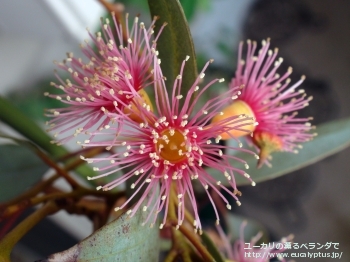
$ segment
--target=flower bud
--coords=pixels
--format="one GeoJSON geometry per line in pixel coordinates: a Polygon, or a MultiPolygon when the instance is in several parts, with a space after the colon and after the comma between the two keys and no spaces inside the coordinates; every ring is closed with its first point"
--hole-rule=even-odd
{"type": "Polygon", "coordinates": [[[149,111],[152,111],[153,113],[153,106],[151,101],[148,95],[144,89],[141,89],[138,91],[139,97],[135,97],[133,102],[129,104],[132,106],[130,107],[124,107],[123,113],[124,112],[125,114],[129,114],[129,117],[136,122],[139,123],[143,122],[142,118],[140,116],[140,111],[135,104],[136,102],[139,106],[143,106],[144,105],[149,107],[149,111]]]}
{"type": "MultiPolygon", "coordinates": [[[[228,106],[223,110],[223,114],[219,114],[215,116],[212,120],[212,123],[215,123],[225,119],[228,117],[232,116],[245,115],[248,117],[255,117],[253,112],[251,108],[248,104],[241,100],[235,100],[232,104],[228,106]]],[[[254,123],[240,127],[240,128],[248,131],[243,131],[235,129],[233,129],[227,132],[221,134],[222,139],[225,140],[230,139],[230,135],[228,133],[237,138],[243,136],[248,135],[255,130],[255,127],[254,123]]],[[[237,126],[237,123],[233,124],[231,125],[233,126],[237,126]]],[[[232,120],[232,122],[235,121],[236,120],[232,120]]]]}
{"type": "Polygon", "coordinates": [[[253,143],[260,149],[259,155],[258,168],[260,168],[272,152],[279,151],[283,150],[283,143],[280,137],[271,133],[264,131],[256,131],[258,132],[254,132],[252,139],[253,143]]]}

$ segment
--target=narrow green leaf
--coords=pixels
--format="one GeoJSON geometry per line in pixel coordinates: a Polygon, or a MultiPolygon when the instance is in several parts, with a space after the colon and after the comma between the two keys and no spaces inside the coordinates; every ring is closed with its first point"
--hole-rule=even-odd
{"type": "MultiPolygon", "coordinates": [[[[270,168],[265,165],[261,168],[257,170],[256,166],[257,160],[253,157],[238,153],[236,156],[246,160],[250,168],[247,171],[251,177],[256,182],[260,182],[278,177],[314,163],[323,159],[344,149],[350,145],[350,118],[343,119],[334,121],[319,125],[316,130],[318,134],[313,140],[304,144],[302,149],[300,149],[298,154],[286,153],[288,152],[275,153],[271,161],[272,167],[270,168]]],[[[224,175],[217,170],[213,169],[208,169],[208,172],[217,179],[224,182],[224,175]]],[[[237,175],[236,178],[237,185],[244,185],[249,184],[249,181],[244,177],[237,175]]],[[[243,169],[244,169],[244,166],[238,165],[235,161],[231,164],[243,169]]]]}
{"type": "Polygon", "coordinates": [[[30,140],[49,153],[53,156],[62,156],[68,152],[62,147],[49,143],[53,139],[44,131],[33,121],[26,116],[9,101],[3,97],[0,97],[0,103],[1,107],[0,114],[0,120],[6,123],[14,129],[30,140]]]}
{"type": "MultiPolygon", "coordinates": [[[[4,98],[0,96],[0,120],[7,124],[15,130],[47,152],[52,156],[56,158],[63,156],[69,153],[64,147],[49,143],[53,139],[44,131],[33,121],[25,115],[17,108],[11,104],[11,102],[4,98]]],[[[84,177],[90,176],[94,176],[95,172],[87,165],[80,165],[75,171],[84,177]]]]}
{"type": "Polygon", "coordinates": [[[202,233],[201,238],[203,242],[207,248],[209,252],[215,260],[217,262],[225,262],[225,261],[221,255],[217,247],[210,238],[204,231],[203,234],[202,233]]]}
{"type": "Polygon", "coordinates": [[[33,152],[29,148],[17,146],[17,145],[8,144],[6,145],[0,145],[0,185],[2,185],[0,192],[0,203],[9,200],[17,195],[21,193],[34,184],[40,180],[46,170],[48,170],[48,166],[33,152]]]}
{"type": "Polygon", "coordinates": [[[145,220],[148,214],[147,212],[143,212],[140,210],[130,219],[126,213],[117,219],[106,225],[79,243],[69,249],[62,252],[51,255],[47,259],[41,261],[58,261],[62,262],[69,261],[98,261],[102,262],[129,261],[158,261],[159,251],[159,231],[157,227],[151,228],[147,225],[143,226],[141,225],[145,220]]]}
{"type": "Polygon", "coordinates": [[[162,32],[157,44],[157,48],[159,52],[159,56],[161,60],[161,65],[163,73],[166,77],[167,88],[171,89],[176,78],[179,73],[182,61],[188,56],[190,57],[186,64],[185,74],[182,77],[182,92],[185,94],[193,84],[198,74],[197,69],[194,47],[190,30],[181,5],[178,0],[148,0],[148,2],[152,16],[160,16],[155,28],[155,32],[157,33],[161,27],[162,23],[169,23],[162,32]]]}

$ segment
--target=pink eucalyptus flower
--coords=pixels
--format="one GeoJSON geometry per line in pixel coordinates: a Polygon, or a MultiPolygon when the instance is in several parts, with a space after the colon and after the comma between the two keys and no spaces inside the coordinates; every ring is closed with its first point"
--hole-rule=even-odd
{"type": "Polygon", "coordinates": [[[244,234],[244,229],[248,223],[245,221],[241,224],[240,233],[240,238],[234,242],[233,246],[231,246],[230,238],[226,236],[222,228],[219,225],[217,228],[221,238],[223,241],[225,254],[230,261],[237,262],[267,262],[271,259],[276,257],[283,262],[287,261],[283,258],[289,256],[285,252],[293,246],[291,242],[294,236],[290,234],[287,238],[282,238],[280,242],[262,243],[259,245],[257,244],[262,236],[262,232],[260,232],[248,242],[245,241],[244,234]]]}
{"type": "MultiPolygon", "coordinates": [[[[140,123],[135,122],[127,115],[114,120],[124,122],[123,128],[119,130],[113,128],[96,133],[96,135],[105,135],[110,132],[114,133],[118,131],[119,135],[112,141],[88,143],[84,146],[106,146],[109,150],[111,143],[116,151],[107,157],[86,159],[90,164],[108,160],[108,165],[98,170],[103,174],[88,179],[97,179],[120,171],[124,171],[123,175],[111,182],[96,189],[110,190],[136,176],[137,180],[130,187],[136,191],[122,206],[115,209],[117,210],[127,207],[130,200],[142,189],[142,194],[133,208],[127,211],[131,217],[140,209],[150,211],[145,223],[150,220],[152,227],[155,222],[158,212],[163,211],[164,215],[160,228],[166,223],[170,195],[172,184],[174,184],[179,203],[178,208],[178,226],[182,224],[184,217],[184,201],[186,196],[192,205],[195,219],[194,224],[195,230],[201,232],[201,224],[198,214],[196,200],[191,180],[196,180],[205,188],[216,214],[218,224],[219,216],[209,191],[209,187],[216,191],[226,203],[227,208],[231,209],[230,201],[225,198],[219,189],[223,189],[233,197],[238,205],[241,205],[236,195],[239,191],[237,189],[234,175],[238,174],[247,177],[254,186],[255,184],[246,172],[228,164],[229,160],[233,159],[246,164],[244,160],[222,153],[227,149],[243,151],[258,156],[249,150],[220,145],[221,132],[236,129],[243,130],[245,125],[251,124],[253,120],[249,117],[231,116],[214,124],[210,122],[211,118],[220,112],[221,108],[237,98],[239,88],[233,88],[217,97],[210,99],[197,111],[195,107],[206,90],[217,81],[222,83],[223,79],[215,79],[200,89],[198,85],[204,75],[205,70],[211,61],[207,63],[187,93],[181,93],[182,75],[184,71],[185,61],[183,61],[180,72],[173,85],[171,93],[167,91],[160,67],[155,67],[154,73],[157,114],[149,110],[146,105],[135,104],[140,112],[140,117],[144,120],[140,123]],[[216,180],[205,170],[204,165],[222,171],[222,178],[227,180],[234,190],[232,191],[216,180]],[[140,206],[146,197],[150,198],[145,206],[140,206]],[[159,184],[161,192],[157,193],[156,189],[159,184]]],[[[121,110],[117,114],[124,114],[121,110]]]]}
{"type": "MultiPolygon", "coordinates": [[[[296,148],[301,148],[301,143],[311,140],[314,135],[308,131],[313,128],[309,122],[313,118],[297,118],[298,111],[309,105],[312,97],[307,98],[303,89],[296,90],[297,87],[301,85],[305,78],[303,75],[298,82],[290,86],[290,80],[289,76],[292,72],[291,66],[286,73],[281,76],[276,72],[284,59],[280,58],[277,59],[278,49],[269,50],[270,43],[269,39],[262,41],[262,48],[257,52],[257,43],[247,40],[247,51],[245,61],[243,57],[243,42],[239,44],[238,60],[236,73],[229,86],[231,88],[243,85],[242,93],[238,100],[224,110],[225,115],[234,114],[246,114],[255,118],[259,125],[247,127],[252,132],[250,140],[259,148],[260,154],[259,167],[263,164],[272,151],[287,151],[297,153],[296,148]]],[[[239,132],[232,132],[231,135],[238,137],[246,134],[239,132]]]]}
{"type": "Polygon", "coordinates": [[[54,118],[47,123],[50,131],[56,131],[55,137],[69,131],[73,133],[58,141],[60,145],[78,134],[109,127],[110,119],[107,112],[115,112],[125,109],[133,98],[133,90],[140,91],[142,98],[148,102],[148,97],[146,93],[142,92],[144,88],[152,84],[153,80],[152,75],[154,57],[156,56],[156,42],[160,33],[153,40],[152,35],[156,17],[147,30],[143,23],[139,23],[136,17],[130,31],[126,15],[126,31],[123,31],[122,25],[116,21],[113,15],[115,29],[111,27],[108,19],[102,25],[102,32],[98,32],[95,37],[89,32],[93,45],[81,45],[82,51],[88,59],[87,64],[68,53],[68,58],[62,63],[57,63],[58,67],[72,75],[70,79],[63,80],[56,72],[58,83],[50,83],[65,93],[59,95],[44,93],[49,97],[57,99],[68,105],[68,107],[48,110],[48,116],[54,118]],[[95,46],[98,51],[93,51],[95,46]]]}

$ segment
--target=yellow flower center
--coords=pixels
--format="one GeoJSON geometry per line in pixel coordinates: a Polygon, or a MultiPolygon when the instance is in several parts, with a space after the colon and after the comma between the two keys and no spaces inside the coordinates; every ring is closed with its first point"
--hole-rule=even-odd
{"type": "Polygon", "coordinates": [[[186,141],[185,137],[182,133],[181,131],[174,129],[165,129],[167,130],[163,130],[160,134],[160,138],[157,143],[156,146],[160,156],[165,160],[166,160],[172,163],[177,163],[182,161],[187,158],[186,157],[187,150],[186,147],[186,141]]]}

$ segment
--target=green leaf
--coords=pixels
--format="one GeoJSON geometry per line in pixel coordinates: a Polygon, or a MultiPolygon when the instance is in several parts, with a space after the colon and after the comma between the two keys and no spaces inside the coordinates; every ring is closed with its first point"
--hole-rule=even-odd
{"type": "Polygon", "coordinates": [[[182,8],[178,0],[148,0],[148,2],[152,16],[159,16],[160,18],[157,22],[155,29],[156,34],[158,32],[164,22],[169,23],[164,29],[157,43],[157,47],[161,61],[161,67],[164,75],[167,79],[166,83],[169,90],[172,89],[175,79],[179,73],[182,62],[188,55],[190,58],[186,63],[185,73],[182,77],[182,93],[187,93],[187,92],[193,84],[198,74],[197,69],[195,53],[191,33],[182,8]]]}
{"type": "Polygon", "coordinates": [[[34,184],[40,180],[46,170],[48,170],[48,166],[43,163],[43,162],[36,154],[26,147],[21,147],[16,145],[9,144],[5,145],[0,145],[0,185],[2,185],[0,192],[0,202],[3,202],[9,200],[17,195],[21,193],[34,184]]]}
{"type": "MultiPolygon", "coordinates": [[[[278,177],[312,164],[340,151],[350,146],[350,118],[343,119],[334,121],[319,125],[316,130],[318,134],[312,141],[303,144],[303,149],[300,149],[298,154],[294,154],[286,152],[275,153],[271,161],[272,167],[268,167],[265,165],[259,169],[256,168],[257,160],[251,156],[248,157],[246,153],[238,153],[236,156],[246,160],[250,168],[247,171],[251,177],[256,182],[260,182],[278,177]]],[[[208,169],[208,172],[217,179],[221,181],[226,181],[224,175],[217,170],[213,169],[208,169]]],[[[245,185],[250,183],[247,179],[241,176],[237,175],[236,178],[237,185],[245,185]]],[[[232,161],[232,165],[244,169],[244,166],[240,165],[232,161]]]]}
{"type": "Polygon", "coordinates": [[[148,214],[147,212],[143,212],[140,209],[132,218],[128,218],[128,215],[125,213],[117,219],[106,225],[79,243],[69,249],[59,253],[54,254],[48,257],[47,262],[54,261],[59,261],[63,262],[67,261],[92,261],[109,262],[122,261],[158,261],[159,251],[159,231],[157,227],[151,228],[147,225],[143,226],[141,225],[145,220],[148,214]]]}
{"type": "Polygon", "coordinates": [[[202,233],[201,238],[202,240],[209,252],[215,260],[217,262],[225,262],[225,261],[221,255],[217,247],[210,238],[204,231],[203,234],[202,233]]]}
{"type": "Polygon", "coordinates": [[[196,9],[196,7],[198,4],[198,0],[180,0],[180,2],[184,11],[186,17],[188,21],[190,21],[195,13],[196,9]]]}
{"type": "MultiPolygon", "coordinates": [[[[44,131],[33,121],[24,114],[9,101],[3,97],[0,96],[0,120],[4,122],[28,139],[50,154],[52,156],[57,158],[65,155],[69,153],[64,147],[49,143],[53,139],[44,131]]],[[[75,171],[84,177],[96,175],[94,171],[87,165],[80,165],[75,171]]]]}
{"type": "MultiPolygon", "coordinates": [[[[46,96],[42,95],[51,87],[50,83],[56,80],[52,74],[52,77],[41,80],[30,86],[26,86],[26,89],[19,92],[15,90],[10,91],[6,96],[9,101],[28,117],[33,120],[46,121],[47,117],[43,113],[46,108],[55,108],[62,107],[62,102],[55,99],[50,99],[46,96]]],[[[50,93],[55,94],[61,94],[61,90],[54,88],[55,89],[50,89],[50,93]]]]}
{"type": "Polygon", "coordinates": [[[0,97],[0,103],[1,107],[0,114],[0,120],[6,123],[31,141],[32,141],[39,146],[49,153],[54,156],[61,156],[67,153],[67,152],[63,147],[59,147],[50,143],[52,139],[48,134],[41,129],[37,124],[26,116],[9,101],[3,97],[0,97]]]}

